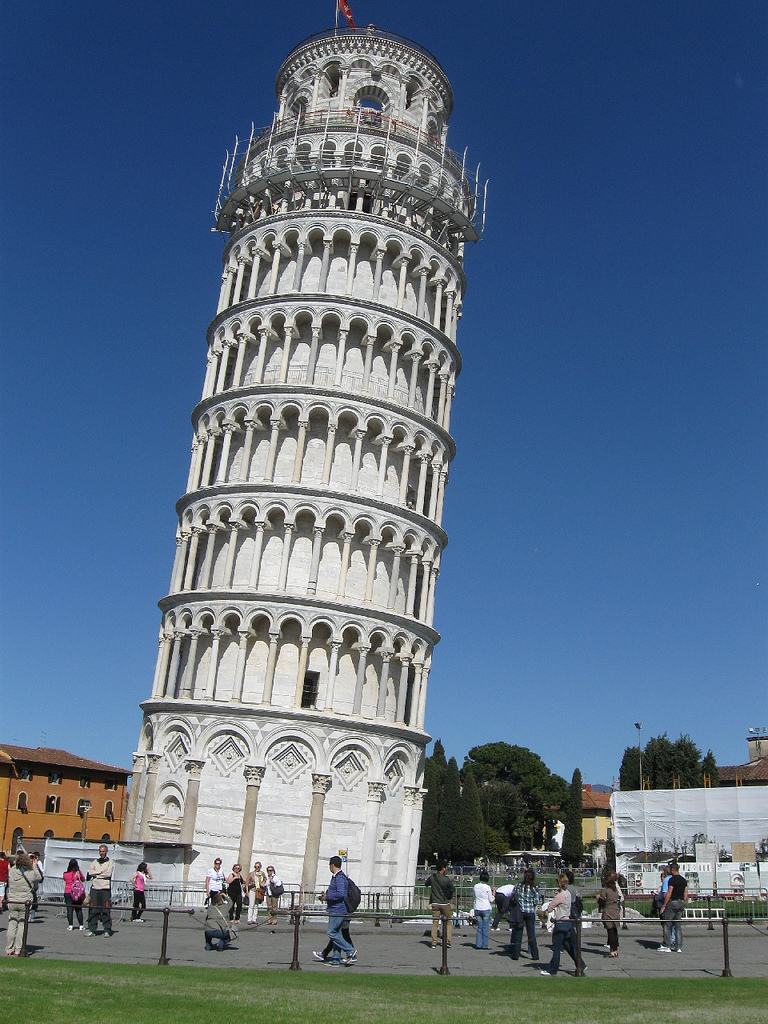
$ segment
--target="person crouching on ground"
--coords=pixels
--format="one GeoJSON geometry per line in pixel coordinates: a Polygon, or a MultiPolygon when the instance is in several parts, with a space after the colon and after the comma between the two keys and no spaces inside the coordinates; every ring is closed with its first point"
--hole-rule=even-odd
{"type": "Polygon", "coordinates": [[[205,926],[205,948],[208,952],[215,947],[219,952],[229,947],[230,937],[229,913],[233,905],[232,900],[222,892],[218,891],[211,894],[209,903],[206,909],[205,926]]]}

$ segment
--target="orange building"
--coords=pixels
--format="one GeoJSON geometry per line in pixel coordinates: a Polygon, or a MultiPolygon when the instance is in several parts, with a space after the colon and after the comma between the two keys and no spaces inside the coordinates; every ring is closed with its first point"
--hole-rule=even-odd
{"type": "Polygon", "coordinates": [[[27,842],[47,838],[82,838],[114,841],[121,839],[127,796],[127,784],[131,771],[97,762],[57,749],[43,747],[29,748],[0,743],[0,849],[13,852],[20,841],[27,842]]]}

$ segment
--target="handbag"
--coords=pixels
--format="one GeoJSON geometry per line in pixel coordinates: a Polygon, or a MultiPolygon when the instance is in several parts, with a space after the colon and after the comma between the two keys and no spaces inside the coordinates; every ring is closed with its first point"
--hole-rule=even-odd
{"type": "Polygon", "coordinates": [[[254,894],[254,902],[258,904],[262,903],[264,901],[266,893],[264,888],[260,886],[253,888],[252,890],[254,894]]]}

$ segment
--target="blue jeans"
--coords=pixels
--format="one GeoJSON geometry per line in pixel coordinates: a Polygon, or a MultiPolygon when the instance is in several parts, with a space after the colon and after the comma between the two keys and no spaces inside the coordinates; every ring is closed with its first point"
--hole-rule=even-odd
{"type": "Polygon", "coordinates": [[[489,949],[489,938],[491,910],[475,910],[475,916],[477,920],[476,948],[481,949],[489,949]]]}
{"type": "Polygon", "coordinates": [[[346,923],[347,928],[351,919],[347,916],[329,916],[329,921],[327,931],[328,938],[332,943],[334,948],[332,953],[330,959],[340,961],[340,953],[343,951],[348,955],[354,952],[354,946],[343,938],[341,930],[346,923]]]}
{"type": "MultiPolygon", "coordinates": [[[[569,954],[575,963],[577,962],[576,955],[575,929],[571,921],[567,919],[555,922],[553,934],[552,957],[547,969],[551,975],[556,975],[559,969],[560,955],[563,949],[569,954]]],[[[582,969],[586,966],[582,959],[582,969]]]]}
{"type": "Polygon", "coordinates": [[[229,943],[229,931],[217,930],[205,930],[206,945],[205,946],[206,950],[211,950],[215,946],[220,952],[227,947],[229,943]]]}
{"type": "MultiPolygon", "coordinates": [[[[534,961],[539,960],[539,954],[536,935],[536,922],[535,913],[530,913],[522,912],[523,922],[526,929],[531,956],[534,961]]],[[[521,952],[523,925],[513,929],[511,938],[512,948],[511,957],[515,960],[519,959],[521,952]]]]}

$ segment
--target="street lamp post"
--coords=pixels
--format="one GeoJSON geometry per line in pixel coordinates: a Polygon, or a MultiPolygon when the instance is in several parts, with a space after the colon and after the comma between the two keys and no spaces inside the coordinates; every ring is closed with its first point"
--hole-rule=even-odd
{"type": "Polygon", "coordinates": [[[642,722],[636,722],[635,727],[638,732],[638,746],[639,756],[640,778],[640,786],[641,792],[644,788],[642,765],[641,731],[643,724],[642,722]]]}

